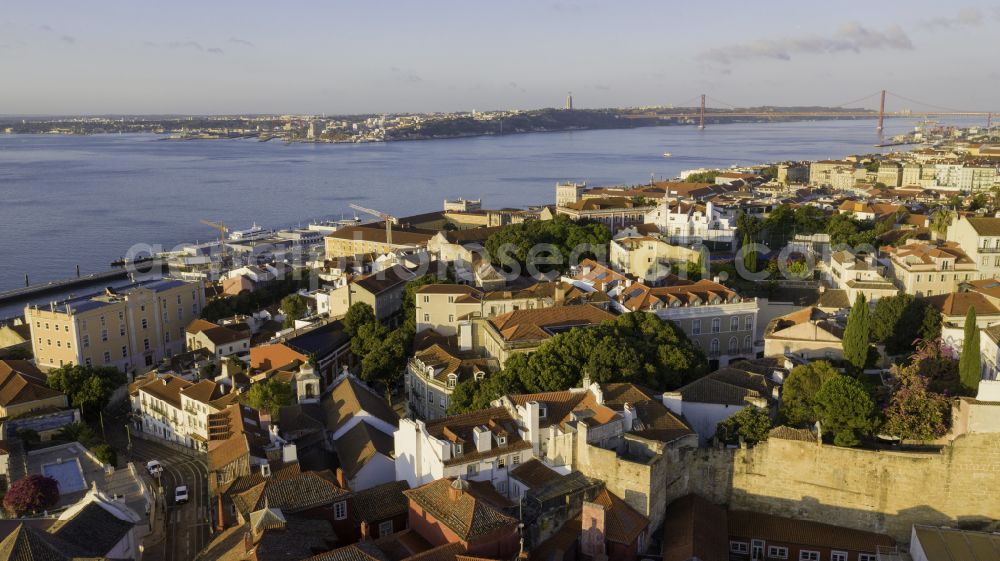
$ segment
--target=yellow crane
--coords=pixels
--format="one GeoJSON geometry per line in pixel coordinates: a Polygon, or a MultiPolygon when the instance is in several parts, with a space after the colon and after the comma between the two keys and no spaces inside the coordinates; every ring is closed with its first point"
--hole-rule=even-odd
{"type": "Polygon", "coordinates": [[[362,212],[375,216],[385,221],[386,231],[386,241],[387,245],[392,245],[392,232],[391,225],[399,222],[397,218],[391,215],[375,210],[364,207],[354,204],[349,204],[350,208],[362,212]]]}
{"type": "Polygon", "coordinates": [[[227,254],[227,249],[225,241],[226,235],[229,231],[228,227],[222,222],[215,222],[203,219],[199,221],[205,225],[209,226],[219,231],[220,249],[222,253],[223,262],[224,262],[227,254]]]}

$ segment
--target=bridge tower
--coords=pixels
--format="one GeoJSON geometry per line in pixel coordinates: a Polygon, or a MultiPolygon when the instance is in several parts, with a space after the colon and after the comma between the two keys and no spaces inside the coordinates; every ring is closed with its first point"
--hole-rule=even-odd
{"type": "Polygon", "coordinates": [[[705,107],[706,95],[701,93],[700,104],[700,112],[699,125],[699,129],[705,129],[705,107]]]}
{"type": "Polygon", "coordinates": [[[880,134],[883,131],[886,90],[882,89],[881,92],[880,103],[879,116],[877,130],[880,134]]]}

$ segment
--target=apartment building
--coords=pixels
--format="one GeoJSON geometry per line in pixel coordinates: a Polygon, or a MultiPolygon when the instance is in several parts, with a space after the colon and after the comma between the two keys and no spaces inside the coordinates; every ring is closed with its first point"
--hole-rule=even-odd
{"type": "Polygon", "coordinates": [[[431,329],[445,337],[457,336],[461,324],[475,318],[487,318],[513,311],[545,308],[575,300],[587,295],[569,284],[562,282],[540,282],[525,287],[486,291],[463,284],[430,284],[417,289],[415,299],[417,333],[431,329]]]}
{"type": "Polygon", "coordinates": [[[446,345],[436,343],[416,352],[408,362],[404,383],[410,412],[419,418],[426,420],[433,420],[446,416],[453,391],[459,383],[470,380],[481,381],[487,376],[499,370],[499,363],[496,359],[480,357],[477,352],[459,351],[446,345]]]}
{"type": "Polygon", "coordinates": [[[186,327],[186,347],[188,351],[200,349],[206,349],[217,358],[248,352],[250,346],[251,334],[249,329],[241,330],[219,325],[202,319],[196,319],[186,327]]]}
{"type": "Polygon", "coordinates": [[[615,319],[615,315],[593,304],[581,304],[538,309],[517,310],[479,321],[482,328],[479,346],[487,355],[498,360],[501,367],[513,353],[532,353],[543,343],[558,333],[575,328],[592,326],[608,320],[615,319]]]}
{"type": "Polygon", "coordinates": [[[1000,217],[965,217],[960,215],[952,221],[947,231],[946,239],[958,245],[968,256],[973,262],[978,275],[971,278],[979,279],[1000,278],[1000,217]]]}
{"type": "Polygon", "coordinates": [[[71,364],[114,367],[124,372],[134,372],[156,364],[165,358],[185,351],[185,329],[202,311],[205,301],[204,290],[200,281],[191,282],[168,279],[138,282],[117,290],[109,289],[105,294],[52,303],[48,307],[30,306],[25,308],[25,320],[31,327],[32,346],[37,366],[44,370],[71,364]]]}
{"type": "Polygon", "coordinates": [[[913,240],[905,245],[897,247],[887,246],[881,248],[881,252],[888,257],[888,270],[898,287],[906,293],[918,296],[931,296],[955,291],[960,282],[975,279],[977,274],[976,264],[963,250],[963,246],[953,242],[936,242],[913,240]]]}
{"type": "Polygon", "coordinates": [[[323,299],[327,301],[319,308],[326,309],[331,317],[340,317],[346,314],[351,305],[358,303],[365,303],[372,307],[377,319],[384,321],[400,311],[402,306],[405,285],[416,276],[402,265],[396,265],[387,269],[349,280],[331,291],[317,294],[317,299],[323,299]]]}
{"type": "Polygon", "coordinates": [[[898,288],[888,279],[884,275],[886,267],[880,264],[873,255],[867,254],[857,255],[845,250],[832,253],[829,268],[829,280],[834,288],[845,290],[848,300],[852,304],[859,294],[864,294],[868,302],[872,302],[882,297],[893,296],[898,293],[898,288]]]}
{"type": "Polygon", "coordinates": [[[968,192],[988,192],[992,189],[998,177],[996,164],[956,163],[939,163],[934,165],[936,187],[941,189],[958,190],[968,192]]]}
{"type": "Polygon", "coordinates": [[[601,198],[587,198],[556,207],[556,214],[566,215],[573,220],[591,220],[604,224],[613,232],[630,225],[643,223],[647,213],[656,207],[641,200],[619,197],[603,197],[601,198]]]}
{"type": "Polygon", "coordinates": [[[238,393],[226,390],[227,386],[208,380],[193,382],[171,375],[159,376],[154,372],[130,385],[129,390],[136,429],[146,434],[200,451],[207,451],[209,439],[209,416],[223,411],[230,405],[238,403],[238,393]]]}
{"type": "Polygon", "coordinates": [[[828,360],[843,360],[842,342],[846,323],[846,317],[826,312],[815,306],[810,306],[771,320],[766,327],[764,335],[764,355],[768,357],[780,355],[794,355],[807,360],[823,359],[828,360]]]}
{"type": "Polygon", "coordinates": [[[652,287],[639,283],[616,286],[609,294],[614,309],[623,313],[641,311],[655,313],[660,319],[673,321],[694,343],[707,353],[712,369],[742,358],[749,358],[755,355],[754,330],[756,325],[759,305],[756,299],[745,299],[734,291],[714,281],[703,279],[697,282],[658,287],[652,287]]]}
{"type": "Polygon", "coordinates": [[[856,163],[844,160],[824,160],[810,163],[809,172],[809,183],[812,185],[832,187],[836,189],[847,189],[852,188],[857,178],[856,171],[856,163]]]}
{"type": "Polygon", "coordinates": [[[506,495],[509,490],[509,471],[535,457],[532,445],[509,412],[501,406],[426,422],[421,420],[401,419],[394,437],[396,480],[404,480],[413,488],[444,478],[457,478],[473,481],[488,481],[500,493],[506,495]]]}
{"type": "Polygon", "coordinates": [[[717,208],[711,201],[701,204],[679,201],[665,200],[645,215],[643,223],[656,225],[664,240],[672,244],[686,245],[703,243],[724,244],[734,244],[736,231],[735,220],[724,216],[724,209],[717,208]]]}
{"type": "Polygon", "coordinates": [[[619,271],[638,279],[642,279],[648,283],[653,284],[671,274],[671,265],[678,263],[697,263],[701,256],[701,252],[678,245],[672,245],[657,237],[637,235],[617,238],[610,242],[609,263],[619,271]]]}
{"type": "Polygon", "coordinates": [[[386,228],[381,224],[365,224],[367,225],[352,226],[340,229],[326,236],[324,243],[325,255],[327,260],[359,259],[397,252],[410,253],[418,251],[425,247],[437,231],[415,228],[401,229],[393,228],[390,241],[387,235],[386,228]]]}

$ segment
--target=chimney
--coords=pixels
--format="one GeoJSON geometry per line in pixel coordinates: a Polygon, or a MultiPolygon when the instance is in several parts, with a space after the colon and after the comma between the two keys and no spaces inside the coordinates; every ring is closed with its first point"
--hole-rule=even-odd
{"type": "Polygon", "coordinates": [[[368,524],[366,521],[362,521],[360,525],[360,532],[359,541],[368,541],[370,538],[370,529],[368,524]]]}
{"type": "Polygon", "coordinates": [[[554,292],[554,297],[555,305],[558,306],[563,304],[565,300],[565,289],[561,281],[556,281],[556,284],[554,292]]]}
{"type": "Polygon", "coordinates": [[[346,481],[345,480],[345,476],[342,468],[337,468],[335,473],[336,481],[339,487],[344,488],[342,489],[347,489],[346,481]]]}
{"type": "Polygon", "coordinates": [[[244,542],[245,552],[249,553],[253,549],[253,545],[254,545],[252,536],[250,531],[246,531],[244,534],[244,542]]]}
{"type": "Polygon", "coordinates": [[[297,447],[294,443],[290,443],[283,446],[282,451],[282,459],[283,463],[297,463],[297,447]]]}
{"type": "Polygon", "coordinates": [[[225,512],[223,506],[223,500],[222,493],[217,495],[217,530],[221,532],[225,529],[225,512]]]}
{"type": "Polygon", "coordinates": [[[449,497],[450,501],[454,502],[460,499],[467,490],[469,485],[468,482],[460,478],[456,478],[449,487],[449,497]]]}
{"type": "Polygon", "coordinates": [[[271,473],[270,464],[266,463],[265,463],[260,466],[261,474],[262,476],[266,478],[270,477],[271,473]]]}
{"type": "Polygon", "coordinates": [[[674,414],[679,416],[683,414],[683,399],[680,392],[664,392],[662,395],[662,402],[664,406],[674,414]]]}
{"type": "Polygon", "coordinates": [[[628,432],[632,430],[633,423],[635,418],[635,409],[630,403],[626,402],[623,407],[624,431],[628,432]]]}
{"type": "Polygon", "coordinates": [[[488,452],[491,448],[491,433],[489,429],[484,426],[476,426],[473,430],[475,444],[477,452],[488,452]]]}

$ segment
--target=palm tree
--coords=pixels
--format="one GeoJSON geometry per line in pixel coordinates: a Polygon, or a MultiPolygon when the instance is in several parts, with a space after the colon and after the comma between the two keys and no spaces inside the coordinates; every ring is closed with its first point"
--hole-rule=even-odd
{"type": "Polygon", "coordinates": [[[932,216],[931,229],[940,237],[944,237],[955,216],[955,211],[945,208],[940,208],[934,212],[932,216]]]}

